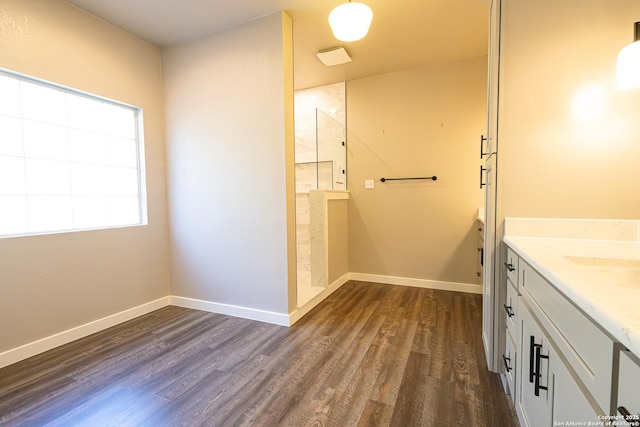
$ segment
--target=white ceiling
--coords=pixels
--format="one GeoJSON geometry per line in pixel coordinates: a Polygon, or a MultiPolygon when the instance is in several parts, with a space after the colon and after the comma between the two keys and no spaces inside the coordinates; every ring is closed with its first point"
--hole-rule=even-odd
{"type": "Polygon", "coordinates": [[[79,7],[159,47],[177,45],[248,21],[282,9],[290,15],[294,23],[294,80],[297,89],[370,76],[437,63],[456,61],[486,55],[488,27],[488,2],[481,0],[359,0],[372,7],[374,18],[368,36],[358,42],[342,43],[333,38],[327,20],[329,12],[344,0],[66,0],[79,7]],[[353,59],[351,63],[327,68],[316,58],[316,51],[343,45],[353,59]]]}

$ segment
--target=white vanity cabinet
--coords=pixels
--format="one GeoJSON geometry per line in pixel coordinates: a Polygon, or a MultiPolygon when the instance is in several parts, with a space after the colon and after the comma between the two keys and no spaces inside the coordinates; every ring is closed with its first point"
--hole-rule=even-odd
{"type": "Polygon", "coordinates": [[[547,334],[582,384],[596,403],[599,412],[608,414],[612,409],[613,364],[615,348],[613,340],[603,332],[601,328],[588,318],[551,284],[529,265],[521,259],[519,267],[521,271],[521,299],[527,302],[534,315],[538,318],[547,334]]]}
{"type": "MultiPolygon", "coordinates": [[[[598,425],[603,421],[599,416],[610,415],[614,409],[614,355],[618,348],[613,340],[513,250],[508,248],[505,266],[507,279],[507,295],[505,305],[507,343],[504,357],[515,358],[511,363],[513,371],[505,368],[503,372],[510,389],[520,423],[524,427],[542,427],[575,423],[598,425]]],[[[628,403],[630,412],[635,410],[634,403],[628,403]]],[[[636,390],[632,397],[637,400],[640,395],[636,390]]],[[[637,378],[633,384],[639,384],[637,378]]]]}

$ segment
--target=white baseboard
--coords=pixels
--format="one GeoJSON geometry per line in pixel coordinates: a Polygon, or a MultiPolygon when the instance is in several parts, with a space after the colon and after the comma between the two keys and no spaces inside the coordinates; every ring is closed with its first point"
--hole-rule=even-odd
{"type": "Polygon", "coordinates": [[[214,313],[228,315],[253,320],[286,326],[289,326],[289,315],[245,307],[213,302],[203,300],[174,296],[169,296],[171,305],[188,308],[206,311],[214,313]]]}
{"type": "Polygon", "coordinates": [[[379,275],[360,273],[352,273],[350,275],[350,280],[396,285],[400,285],[414,287],[443,290],[478,294],[482,294],[482,287],[477,284],[472,284],[452,282],[437,281],[424,279],[407,278],[403,277],[379,275]]]}
{"type": "Polygon", "coordinates": [[[309,301],[301,307],[299,307],[295,310],[289,314],[289,325],[292,325],[299,320],[321,302],[329,296],[343,285],[350,280],[350,273],[347,273],[341,277],[331,284],[324,290],[309,301]]]}
{"type": "Polygon", "coordinates": [[[64,331],[1,353],[0,354],[0,368],[4,367],[68,343],[127,321],[169,305],[169,297],[164,297],[123,311],[64,331]]]}

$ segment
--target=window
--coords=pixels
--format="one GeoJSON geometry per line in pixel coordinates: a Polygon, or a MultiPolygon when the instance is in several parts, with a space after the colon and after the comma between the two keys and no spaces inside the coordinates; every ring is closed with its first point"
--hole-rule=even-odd
{"type": "Polygon", "coordinates": [[[0,236],[10,236],[135,225],[144,223],[143,199],[142,147],[138,136],[140,109],[5,71],[0,70],[0,236]]]}

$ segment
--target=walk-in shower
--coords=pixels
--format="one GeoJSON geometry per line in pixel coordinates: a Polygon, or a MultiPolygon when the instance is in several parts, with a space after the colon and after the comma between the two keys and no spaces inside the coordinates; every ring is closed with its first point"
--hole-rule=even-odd
{"type": "Polygon", "coordinates": [[[295,92],[295,165],[296,201],[297,278],[298,306],[302,306],[324,290],[328,284],[316,270],[312,257],[323,256],[316,251],[312,251],[314,236],[314,227],[312,223],[312,193],[316,190],[346,190],[346,144],[345,83],[340,83],[295,92]]]}

